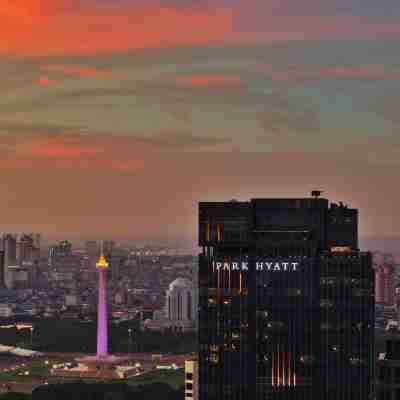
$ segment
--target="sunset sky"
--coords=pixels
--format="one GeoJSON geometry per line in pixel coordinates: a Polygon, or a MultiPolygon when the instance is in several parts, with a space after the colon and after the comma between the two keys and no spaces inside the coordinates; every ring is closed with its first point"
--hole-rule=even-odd
{"type": "Polygon", "coordinates": [[[313,188],[322,188],[329,199],[345,202],[360,209],[362,237],[400,237],[400,8],[397,0],[83,0],[2,0],[0,6],[0,94],[0,185],[1,231],[40,231],[49,236],[130,238],[134,240],[156,239],[189,243],[196,240],[197,201],[247,199],[253,197],[306,197],[313,188]]]}

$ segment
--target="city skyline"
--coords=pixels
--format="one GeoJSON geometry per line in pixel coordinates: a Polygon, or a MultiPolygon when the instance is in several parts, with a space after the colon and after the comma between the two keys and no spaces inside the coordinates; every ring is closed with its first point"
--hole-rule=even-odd
{"type": "Polygon", "coordinates": [[[0,7],[0,19],[7,39],[0,46],[2,80],[0,106],[0,208],[7,210],[2,219],[3,230],[36,230],[50,236],[66,235],[77,232],[84,238],[99,234],[139,240],[180,241],[196,242],[196,202],[235,197],[243,199],[255,196],[298,197],[318,188],[335,201],[346,199],[361,211],[360,237],[399,238],[400,217],[396,211],[400,190],[395,184],[400,164],[399,118],[396,108],[400,98],[399,11],[394,0],[383,0],[378,7],[373,1],[339,0],[333,2],[308,0],[300,6],[293,0],[264,2],[259,0],[240,1],[120,0],[91,0],[84,3],[74,0],[13,0],[0,7]]]}

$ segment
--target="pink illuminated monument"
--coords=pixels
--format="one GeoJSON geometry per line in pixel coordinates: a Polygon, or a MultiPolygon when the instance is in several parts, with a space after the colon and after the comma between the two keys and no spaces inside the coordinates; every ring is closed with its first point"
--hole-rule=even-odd
{"type": "MultiPolygon", "coordinates": [[[[80,365],[76,369],[68,371],[68,376],[75,373],[80,376],[95,377],[100,377],[103,379],[114,379],[122,376],[117,370],[119,365],[123,364],[129,361],[129,357],[119,357],[108,354],[108,326],[107,303],[107,273],[109,265],[101,250],[101,255],[96,264],[96,268],[98,276],[98,292],[97,321],[97,354],[94,356],[87,356],[76,359],[80,365]]],[[[134,369],[125,368],[124,376],[131,373],[134,369]]]]}
{"type": "Polygon", "coordinates": [[[97,324],[97,357],[100,359],[107,358],[108,354],[108,330],[107,323],[108,325],[107,308],[107,270],[109,265],[103,254],[102,254],[96,264],[96,267],[98,275],[98,300],[97,317],[98,315],[97,324]]]}

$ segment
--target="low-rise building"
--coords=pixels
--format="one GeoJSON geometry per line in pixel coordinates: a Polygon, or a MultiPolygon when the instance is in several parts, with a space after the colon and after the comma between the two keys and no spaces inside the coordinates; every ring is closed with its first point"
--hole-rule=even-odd
{"type": "Polygon", "coordinates": [[[193,358],[185,361],[185,400],[198,400],[198,362],[197,358],[193,358]]]}

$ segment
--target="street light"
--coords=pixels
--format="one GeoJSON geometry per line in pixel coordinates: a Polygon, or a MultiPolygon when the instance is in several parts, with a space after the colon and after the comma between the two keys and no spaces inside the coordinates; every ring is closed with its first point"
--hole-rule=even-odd
{"type": "Polygon", "coordinates": [[[34,327],[32,327],[34,326],[30,327],[30,344],[32,348],[33,345],[33,335],[34,327]]]}
{"type": "Polygon", "coordinates": [[[132,329],[130,328],[128,329],[129,339],[129,343],[128,343],[129,345],[128,352],[131,353],[132,337],[132,329]]]}

